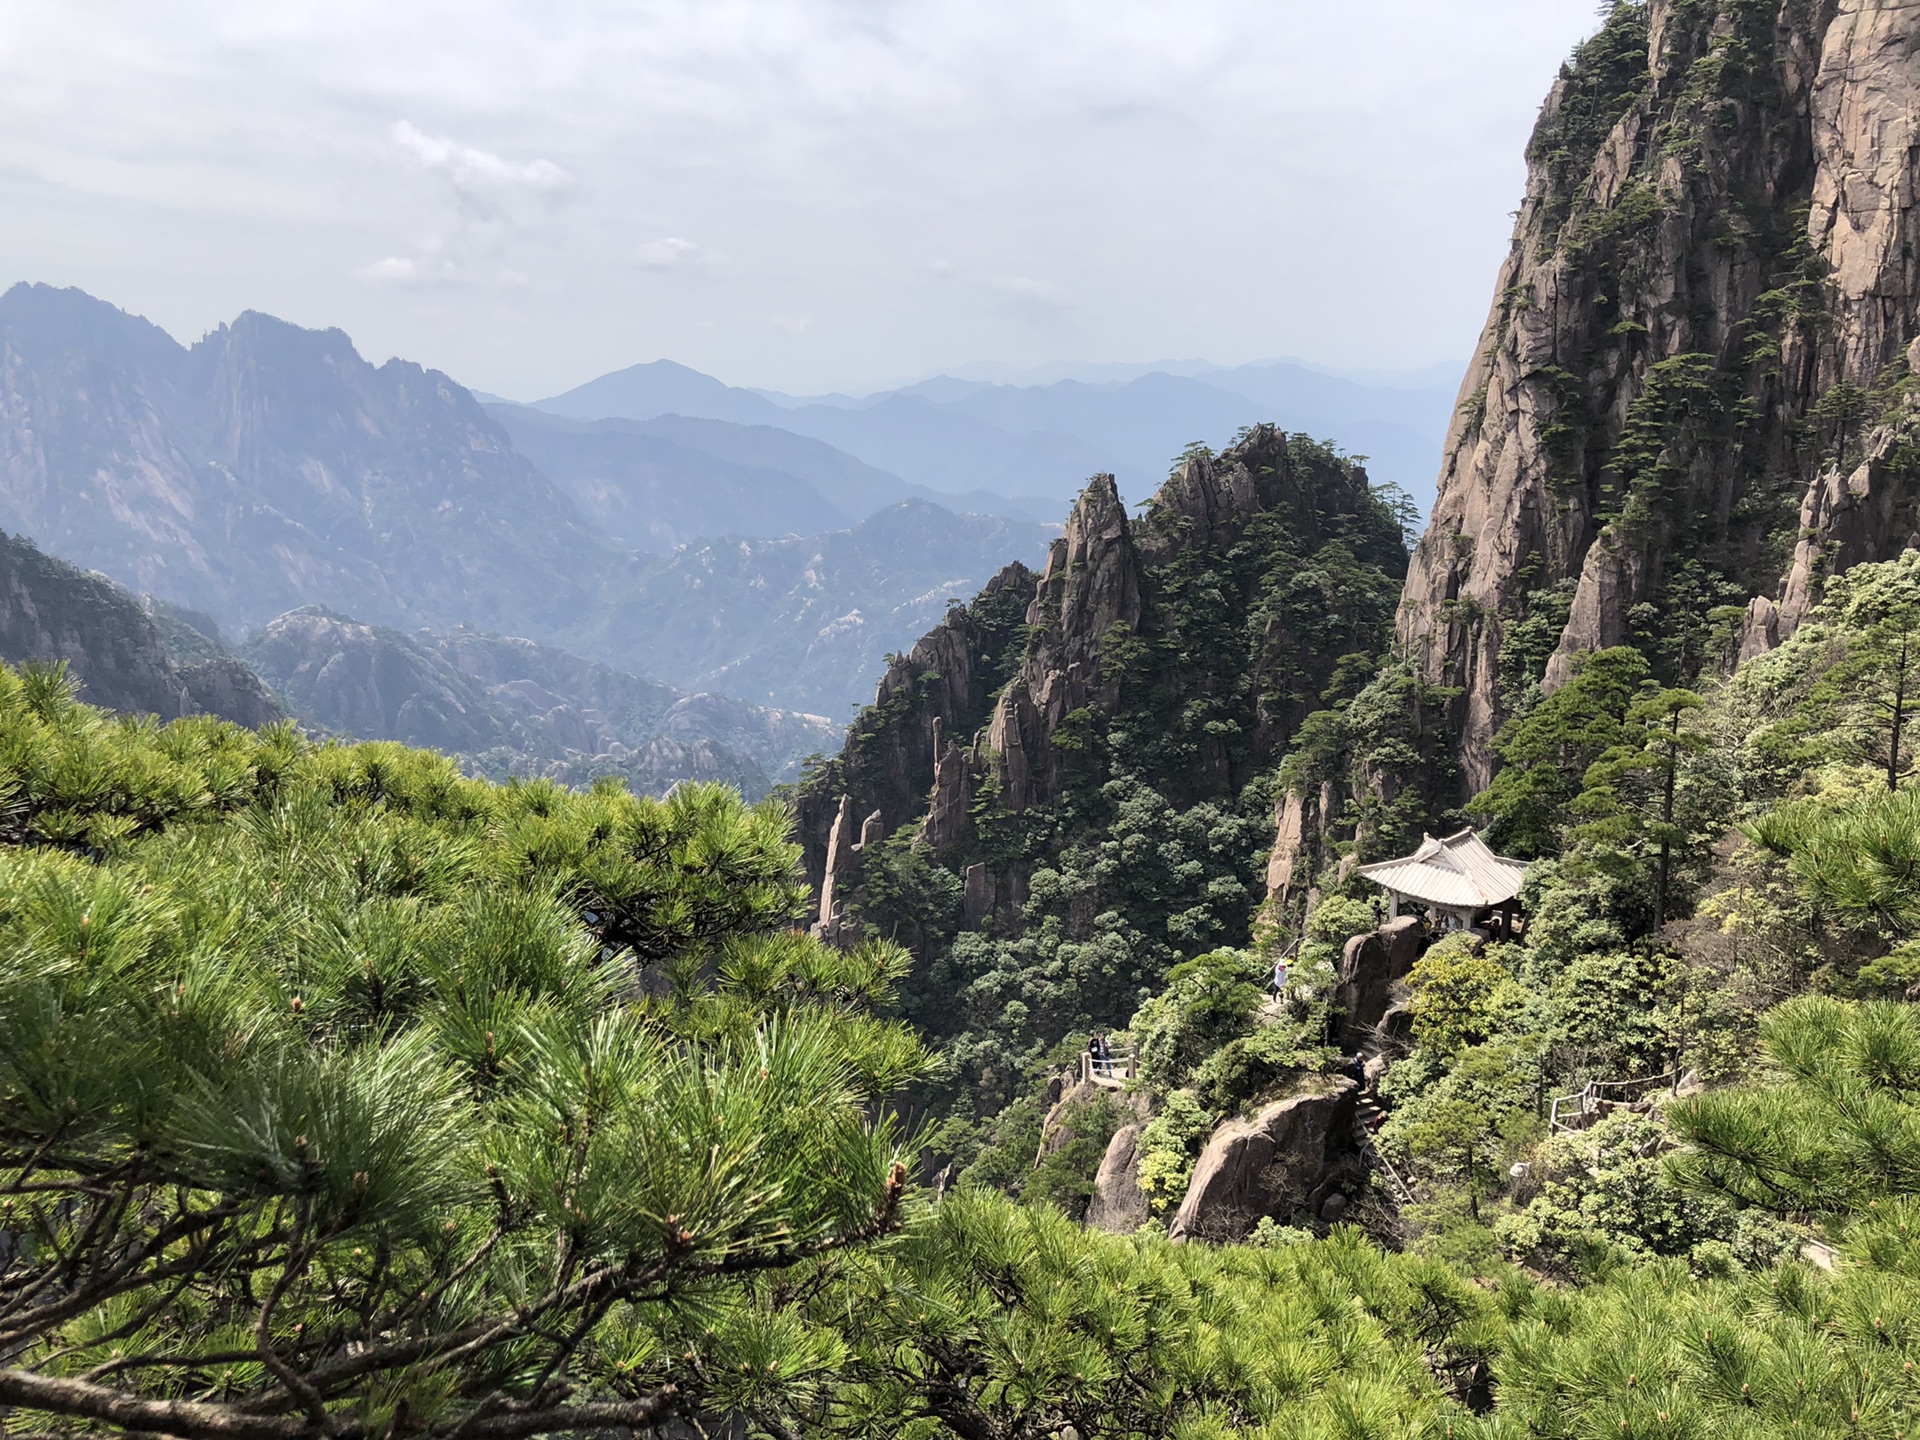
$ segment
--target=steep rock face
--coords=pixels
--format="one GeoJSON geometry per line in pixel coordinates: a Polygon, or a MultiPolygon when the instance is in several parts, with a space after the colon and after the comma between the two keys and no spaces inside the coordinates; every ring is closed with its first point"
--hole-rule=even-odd
{"type": "MultiPolygon", "coordinates": [[[[993,696],[1019,661],[1024,615],[1036,580],[1031,570],[1016,561],[995,575],[970,605],[950,607],[943,622],[920,639],[906,655],[896,657],[877,686],[874,703],[852,725],[842,750],[798,795],[798,829],[815,889],[824,881],[830,837],[844,797],[862,814],[877,813],[888,834],[916,819],[924,809],[949,737],[971,737],[986,721],[993,696]]],[[[964,823],[963,815],[952,816],[954,826],[964,823]]]]}
{"type": "Polygon", "coordinates": [[[254,728],[282,718],[279,706],[257,676],[232,657],[216,654],[185,664],[171,652],[157,624],[136,599],[104,577],[79,570],[14,537],[0,534],[0,658],[11,664],[65,662],[81,686],[80,698],[94,705],[169,719],[196,713],[212,714],[254,728]]]}
{"type": "Polygon", "coordinates": [[[922,838],[964,878],[964,922],[977,929],[989,915],[1006,919],[1026,902],[1026,870],[1000,856],[976,874],[970,812],[984,802],[1003,820],[1056,802],[1075,763],[1085,773],[1133,763],[1148,745],[1172,750],[1156,781],[1175,805],[1227,797],[1288,744],[1303,717],[1316,706],[1340,656],[1380,648],[1404,561],[1399,531],[1372,494],[1364,471],[1302,438],[1258,425],[1225,453],[1186,458],[1135,521],[1128,516],[1110,476],[1094,477],[1077,502],[1041,576],[1002,574],[965,613],[954,612],[884,679],[874,705],[856,721],[843,754],[802,788],[800,810],[810,872],[818,885],[840,796],[881,809],[891,833],[925,816],[922,838]],[[1129,754],[1094,759],[1125,711],[1129,754]],[[1379,596],[1358,597],[1340,583],[1361,575],[1379,596]],[[983,648],[974,636],[984,625],[994,644],[983,648]]]}
{"type": "Polygon", "coordinates": [[[617,558],[582,523],[571,502],[522,457],[469,393],[442,375],[396,359],[374,368],[339,331],[315,332],[249,312],[187,349],[147,322],[76,292],[19,284],[0,298],[0,517],[57,551],[130,585],[208,610],[224,623],[251,624],[303,603],[326,603],[392,622],[564,625],[580,612],[588,575],[617,558]]]}
{"type": "Polygon", "coordinates": [[[1223,1241],[1241,1240],[1266,1216],[1284,1223],[1317,1220],[1332,1194],[1365,1184],[1365,1171],[1354,1150],[1352,1127],[1358,1088],[1351,1079],[1341,1079],[1325,1094],[1303,1095],[1269,1105],[1251,1119],[1227,1122],[1210,1138],[1197,1162],[1187,1194],[1169,1227],[1170,1238],[1223,1241]]]}
{"type": "Polygon", "coordinates": [[[1111,709],[1113,688],[1102,674],[1100,646],[1115,626],[1131,632],[1141,620],[1141,575],[1128,516],[1110,474],[1093,479],[1071,511],[1063,538],[1055,542],[1026,619],[1037,635],[1020,673],[999,699],[987,744],[999,756],[1006,804],[1016,812],[1051,795],[1059,783],[1058,757],[1050,742],[1069,713],[1090,705],[1111,709]]]}
{"type": "Polygon", "coordinates": [[[1129,1124],[1121,1127],[1112,1137],[1097,1172],[1085,1219],[1087,1227],[1117,1234],[1132,1234],[1151,1217],[1147,1197],[1139,1188],[1140,1139],[1144,1126],[1129,1124]]]}
{"type": "Polygon", "coordinates": [[[1344,948],[1334,1000],[1340,1012],[1340,1046],[1345,1053],[1357,1052],[1374,1035],[1391,1008],[1405,997],[1403,982],[1422,953],[1424,937],[1420,920],[1406,915],[1370,933],[1352,938],[1344,948]]]}
{"type": "Polygon", "coordinates": [[[1724,619],[1761,594],[1746,644],[1792,630],[1824,555],[1829,572],[1908,544],[1912,525],[1851,526],[1866,492],[1872,516],[1909,514],[1916,478],[1907,459],[1861,478],[1860,436],[1882,417],[1916,327],[1916,153],[1920,9],[1894,0],[1832,0],[1817,6],[1756,0],[1650,0],[1618,6],[1553,87],[1531,147],[1528,189],[1485,333],[1461,392],[1436,505],[1406,583],[1400,639],[1431,681],[1462,688],[1456,715],[1467,792],[1492,777],[1491,737],[1530,685],[1562,681],[1576,652],[1621,642],[1639,645],[1675,680],[1731,658],[1736,625],[1724,619]],[[1804,563],[1790,565],[1796,508],[1813,531],[1804,563]]]}
{"type": "Polygon", "coordinates": [[[756,796],[834,733],[826,719],[754,707],[724,696],[684,694],[670,687],[523,640],[484,635],[470,630],[406,635],[309,607],[279,617],[250,640],[245,655],[280,689],[301,719],[319,727],[365,739],[389,739],[465,755],[474,768],[490,775],[544,775],[577,785],[609,774],[655,792],[685,779],[732,781],[756,796]]]}

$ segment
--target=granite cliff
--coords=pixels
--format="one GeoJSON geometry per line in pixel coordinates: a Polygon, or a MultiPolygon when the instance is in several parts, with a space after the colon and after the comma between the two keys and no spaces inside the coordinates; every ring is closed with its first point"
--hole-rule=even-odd
{"type": "Polygon", "coordinates": [[[800,832],[819,902],[818,933],[848,944],[875,932],[909,942],[922,957],[904,997],[908,1014],[960,1056],[962,1078],[991,1103],[1064,1034],[1093,1023],[1119,1027],[1174,963],[1197,947],[1246,943],[1271,838],[1272,770],[1327,698],[1365,682],[1387,645],[1406,557],[1399,516],[1355,463],[1306,438],[1259,425],[1222,453],[1192,450],[1137,517],[1127,514],[1110,476],[1088,483],[1039,575],[1014,565],[894,663],[839,753],[799,785],[800,832]]]}
{"type": "Polygon", "coordinates": [[[1911,391],[1920,314],[1920,64],[1920,7],[1897,0],[1649,0],[1616,5],[1553,85],[1529,149],[1529,182],[1485,332],[1461,392],[1432,519],[1416,550],[1399,618],[1400,645],[1430,684],[1459,690],[1451,716],[1460,740],[1462,797],[1484,786],[1495,768],[1490,740],[1531,693],[1563,683],[1575,653],[1625,642],[1642,648],[1667,680],[1680,682],[1763,650],[1793,632],[1830,574],[1920,542],[1920,461],[1911,391]]]}
{"type": "Polygon", "coordinates": [[[921,837],[942,856],[966,850],[977,799],[1010,816],[1053,805],[1111,750],[1110,722],[1134,725],[1118,741],[1144,752],[1174,743],[1164,783],[1183,797],[1230,795],[1285,748],[1345,654],[1378,644],[1371,611],[1390,607],[1371,564],[1397,579],[1402,560],[1397,535],[1360,469],[1301,438],[1261,425],[1226,452],[1186,457],[1135,520],[1129,517],[1110,476],[1094,477],[1074,505],[1040,575],[1016,563],[894,663],[836,759],[803,786],[801,831],[817,882],[843,794],[860,817],[878,812],[887,833],[924,820],[921,837]],[[1337,595],[1345,566],[1365,570],[1369,585],[1337,595]],[[1150,741],[1146,730],[1166,704],[1183,712],[1150,741]]]}

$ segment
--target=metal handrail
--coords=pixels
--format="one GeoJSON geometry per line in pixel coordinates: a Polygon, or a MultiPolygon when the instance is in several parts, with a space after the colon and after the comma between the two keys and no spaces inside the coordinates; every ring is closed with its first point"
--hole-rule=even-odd
{"type": "Polygon", "coordinates": [[[1080,1054],[1079,1080],[1083,1083],[1101,1083],[1117,1085],[1137,1077],[1137,1056],[1132,1052],[1115,1052],[1105,1059],[1096,1070],[1093,1055],[1083,1050],[1080,1054]]]}
{"type": "Polygon", "coordinates": [[[1563,1119],[1563,1112],[1575,1113],[1583,1120],[1595,1113],[1600,1102],[1611,1097],[1604,1092],[1618,1091],[1625,1095],[1643,1095],[1662,1085],[1677,1087],[1680,1076],[1676,1069],[1656,1076],[1640,1077],[1619,1081],[1590,1081],[1581,1091],[1553,1099],[1549,1111],[1549,1133],[1558,1130],[1571,1132],[1580,1128],[1563,1119]]]}

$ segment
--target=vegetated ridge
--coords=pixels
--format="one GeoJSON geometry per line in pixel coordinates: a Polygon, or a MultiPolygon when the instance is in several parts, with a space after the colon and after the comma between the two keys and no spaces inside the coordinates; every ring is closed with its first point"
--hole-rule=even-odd
{"type": "Polygon", "coordinates": [[[252,671],[226,653],[211,619],[150,602],[145,606],[103,576],[84,572],[43,553],[27,539],[0,533],[0,658],[14,665],[64,666],[87,701],[108,709],[172,719],[191,714],[209,714],[254,728],[282,718],[275,698],[252,671]]]}
{"type": "Polygon", "coordinates": [[[713,693],[691,694],[521,639],[501,638],[470,631],[399,633],[307,607],[279,617],[246,639],[240,652],[275,688],[304,722],[328,732],[371,740],[392,740],[458,755],[472,772],[496,778],[543,777],[580,787],[615,776],[641,794],[658,793],[685,780],[726,781],[757,801],[779,780],[792,778],[801,760],[832,742],[838,728],[822,717],[766,709],[713,693]]]}

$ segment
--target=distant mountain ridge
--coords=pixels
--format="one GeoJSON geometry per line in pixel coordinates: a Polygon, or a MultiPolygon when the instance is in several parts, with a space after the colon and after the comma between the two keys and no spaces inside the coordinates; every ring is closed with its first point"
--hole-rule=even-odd
{"type": "Polygon", "coordinates": [[[747,677],[754,702],[837,714],[871,694],[888,653],[925,628],[929,591],[971,593],[1013,555],[1037,555],[1056,526],[958,515],[928,502],[928,492],[818,441],[782,430],[683,418],[581,425],[535,414],[507,418],[557,475],[523,454],[503,420],[446,375],[400,360],[370,365],[341,331],[309,331],[251,311],[187,347],[148,322],[75,290],[20,284],[0,296],[0,525],[129,588],[203,613],[235,634],[313,604],[373,626],[520,635],[691,691],[736,688],[728,677],[747,677]],[[699,559],[743,544],[762,559],[751,575],[699,559]],[[912,517],[859,528],[907,503],[912,517]]]}
{"type": "Polygon", "coordinates": [[[376,368],[358,356],[344,333],[305,330],[251,311],[186,348],[151,324],[78,292],[21,284],[0,297],[0,524],[31,535],[50,550],[139,590],[202,609],[236,629],[313,601],[394,623],[556,629],[586,604],[591,572],[613,557],[551,482],[521,456],[473,398],[446,376],[397,359],[376,368]]]}
{"type": "Polygon", "coordinates": [[[607,539],[625,548],[659,554],[695,540],[737,533],[752,538],[811,535],[847,528],[891,506],[916,498],[964,511],[1051,520],[1051,502],[973,492],[947,496],[870,465],[819,440],[769,426],[669,415],[642,421],[620,418],[579,421],[528,407],[494,403],[485,407],[521,452],[561,487],[607,539]]]}
{"type": "Polygon", "coordinates": [[[917,499],[885,509],[846,531],[800,538],[712,541],[682,548],[623,583],[580,644],[590,654],[631,654],[635,666],[693,689],[710,689],[842,718],[850,707],[869,701],[901,633],[936,624],[953,600],[964,599],[980,587],[966,576],[994,574],[1009,561],[1041,562],[1058,527],[994,516],[954,515],[917,499]]]}
{"type": "Polygon", "coordinates": [[[582,420],[619,417],[642,422],[673,414],[738,425],[775,427],[816,439],[938,493],[977,489],[1007,495],[1038,495],[1056,503],[1078,494],[1088,474],[1115,473],[1126,491],[1142,497],[1161,483],[1171,463],[1193,441],[1224,448],[1243,427],[1267,422],[1327,439],[1349,453],[1366,455],[1379,482],[1400,484],[1425,510],[1432,500],[1432,479],[1458,396],[1453,381],[1405,385],[1369,384],[1285,360],[1229,367],[1177,361],[1171,368],[1086,367],[1113,379],[1058,378],[1041,383],[1013,384],[943,375],[868,396],[795,397],[734,387],[677,363],[664,360],[627,367],[535,404],[535,409],[582,420]]]}

